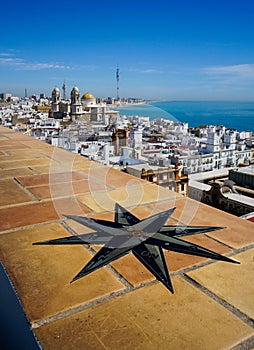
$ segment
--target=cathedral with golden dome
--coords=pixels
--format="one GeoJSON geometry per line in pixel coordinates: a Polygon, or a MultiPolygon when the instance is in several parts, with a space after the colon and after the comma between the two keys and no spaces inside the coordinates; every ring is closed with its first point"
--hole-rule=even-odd
{"type": "MultiPolygon", "coordinates": [[[[79,88],[75,86],[71,89],[70,99],[66,99],[66,95],[64,98],[61,98],[61,94],[59,88],[55,87],[52,92],[51,97],[51,116],[57,119],[70,120],[74,121],[77,120],[82,120],[88,122],[101,124],[107,126],[112,118],[117,118],[120,114],[116,111],[110,110],[106,103],[99,100],[92,94],[88,92],[84,94],[80,98],[80,92],[79,88]]],[[[65,96],[65,89],[64,94],[65,96]]]]}

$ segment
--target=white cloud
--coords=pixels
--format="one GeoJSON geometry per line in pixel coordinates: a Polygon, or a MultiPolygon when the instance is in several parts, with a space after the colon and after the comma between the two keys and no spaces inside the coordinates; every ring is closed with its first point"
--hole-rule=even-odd
{"type": "Polygon", "coordinates": [[[3,65],[8,65],[12,66],[11,65],[15,66],[24,64],[24,60],[19,58],[5,57],[1,58],[0,59],[0,64],[3,65]]]}
{"type": "Polygon", "coordinates": [[[3,52],[1,54],[0,52],[0,57],[8,57],[13,55],[11,53],[3,52]]]}
{"type": "Polygon", "coordinates": [[[99,68],[99,66],[97,65],[80,65],[78,66],[73,66],[74,69],[80,69],[88,71],[93,71],[99,68]]]}
{"type": "Polygon", "coordinates": [[[206,77],[211,82],[217,86],[223,86],[228,89],[237,88],[237,89],[242,88],[249,87],[253,88],[254,82],[254,64],[238,64],[240,65],[217,66],[212,66],[200,69],[202,73],[205,73],[206,77]]]}
{"type": "Polygon", "coordinates": [[[162,73],[162,71],[157,69],[143,69],[145,70],[140,70],[140,73],[147,74],[153,74],[162,73]]]}
{"type": "Polygon", "coordinates": [[[206,67],[201,69],[203,72],[209,75],[221,76],[222,75],[229,75],[246,77],[251,76],[249,75],[254,76],[254,64],[241,64],[237,65],[221,66],[216,66],[206,67]]]}
{"type": "Polygon", "coordinates": [[[36,63],[28,62],[21,58],[9,57],[10,55],[6,53],[0,53],[0,65],[5,66],[13,67],[18,70],[32,70],[30,71],[49,69],[70,69],[71,67],[66,65],[55,63],[36,63]]]}
{"type": "Polygon", "coordinates": [[[164,72],[161,70],[151,68],[145,69],[130,68],[129,71],[143,74],[159,74],[164,72]]]}
{"type": "Polygon", "coordinates": [[[57,64],[47,63],[24,63],[21,67],[21,69],[26,70],[35,70],[52,69],[70,69],[71,67],[69,66],[57,64]]]}

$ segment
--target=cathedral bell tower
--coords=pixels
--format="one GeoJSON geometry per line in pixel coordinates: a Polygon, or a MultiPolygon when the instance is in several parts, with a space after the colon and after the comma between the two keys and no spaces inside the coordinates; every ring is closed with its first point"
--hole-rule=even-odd
{"type": "Polygon", "coordinates": [[[80,97],[80,92],[78,88],[74,86],[71,92],[71,112],[72,120],[75,120],[75,118],[82,115],[83,111],[81,102],[80,97]]]}
{"type": "Polygon", "coordinates": [[[59,112],[59,105],[61,97],[60,96],[60,90],[56,87],[55,87],[52,92],[52,110],[53,114],[59,112]]]}

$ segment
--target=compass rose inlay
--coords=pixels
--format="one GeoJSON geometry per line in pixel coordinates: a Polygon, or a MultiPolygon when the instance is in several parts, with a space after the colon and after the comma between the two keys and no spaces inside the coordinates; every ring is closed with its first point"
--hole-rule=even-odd
{"type": "Polygon", "coordinates": [[[113,221],[95,219],[79,216],[65,215],[66,217],[75,221],[91,229],[96,232],[75,236],[71,236],[47,241],[32,243],[35,245],[54,245],[91,244],[104,245],[79,273],[75,276],[71,282],[75,281],[127,254],[132,252],[137,259],[161,282],[173,293],[174,292],[164,255],[163,249],[176,252],[198,256],[234,263],[240,263],[210,250],[189,242],[181,240],[180,237],[198,234],[221,229],[223,227],[205,226],[173,226],[165,225],[168,219],[174,212],[175,208],[164,211],[142,220],[140,220],[126,209],[116,203],[115,206],[115,217],[113,221]]]}

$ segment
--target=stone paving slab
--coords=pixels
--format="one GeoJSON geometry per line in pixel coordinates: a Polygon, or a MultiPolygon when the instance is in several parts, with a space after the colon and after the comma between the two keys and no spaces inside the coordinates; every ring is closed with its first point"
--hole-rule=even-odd
{"type": "MultiPolygon", "coordinates": [[[[7,150],[5,154],[6,155],[12,159],[21,159],[34,158],[38,158],[45,157],[46,154],[47,156],[47,153],[45,149],[44,148],[42,153],[42,150],[27,148],[28,149],[23,149],[7,150]]],[[[51,149],[50,147],[49,150],[51,149]]]]}
{"type": "MultiPolygon", "coordinates": [[[[5,131],[5,128],[2,128],[0,131],[2,135],[2,131],[3,129],[3,133],[9,140],[18,141],[30,141],[28,140],[34,141],[33,138],[29,137],[29,136],[17,131],[10,129],[5,131]]],[[[42,141],[36,140],[39,142],[41,142],[42,141]]]]}
{"type": "Polygon", "coordinates": [[[0,209],[0,231],[10,230],[36,224],[52,221],[59,220],[63,218],[63,214],[76,215],[82,215],[86,214],[90,212],[86,207],[80,206],[78,202],[73,198],[66,198],[66,199],[51,201],[40,203],[30,204],[14,207],[8,208],[4,208],[0,209]]]}
{"type": "Polygon", "coordinates": [[[177,293],[173,296],[159,283],[139,289],[83,311],[34,330],[45,349],[69,349],[68,340],[71,334],[72,349],[91,349],[94,345],[98,349],[122,350],[133,349],[143,349],[150,350],[159,349],[164,350],[173,349],[214,350],[231,348],[240,341],[254,334],[254,330],[240,320],[230,312],[188,283],[176,276],[173,280],[177,293]]]}
{"type": "Polygon", "coordinates": [[[6,161],[10,161],[18,160],[16,161],[28,159],[34,158],[32,159],[45,158],[45,155],[37,152],[33,150],[28,149],[26,150],[15,150],[14,152],[10,151],[6,151],[6,153],[5,154],[0,156],[0,163],[6,161]]]}
{"type": "Polygon", "coordinates": [[[7,140],[3,139],[5,140],[0,140],[0,149],[8,150],[15,149],[27,149],[28,147],[28,146],[21,143],[14,139],[15,140],[7,140]]]}
{"type": "Polygon", "coordinates": [[[222,262],[218,262],[187,273],[187,275],[203,286],[211,291],[222,299],[226,301],[245,314],[254,321],[254,249],[250,249],[234,256],[234,260],[240,261],[241,265],[231,264],[226,264],[222,262]]]}
{"type": "MultiPolygon", "coordinates": [[[[108,186],[112,186],[116,188],[128,185],[128,183],[133,182],[133,176],[123,172],[119,172],[118,170],[111,168],[103,166],[99,167],[91,167],[86,171],[86,175],[87,173],[89,179],[95,179],[108,185],[108,186]]],[[[136,182],[144,182],[144,181],[138,178],[134,178],[136,182]]]]}
{"type": "Polygon", "coordinates": [[[10,205],[24,203],[31,202],[35,199],[31,196],[23,189],[12,179],[4,179],[0,180],[0,207],[10,205]]]}
{"type": "Polygon", "coordinates": [[[153,280],[156,278],[148,271],[144,265],[140,263],[136,257],[131,253],[119,259],[110,264],[112,265],[111,266],[123,277],[133,286],[137,286],[153,280]]]}
{"type": "Polygon", "coordinates": [[[94,195],[77,196],[81,202],[86,204],[90,209],[97,213],[102,212],[106,210],[110,211],[114,210],[114,207],[116,202],[126,208],[133,207],[145,204],[156,201],[164,200],[168,199],[168,200],[172,201],[172,206],[174,206],[174,202],[176,198],[180,198],[181,196],[173,192],[158,186],[155,186],[146,182],[138,183],[134,178],[125,186],[119,188],[115,190],[98,192],[94,195]]]}
{"type": "Polygon", "coordinates": [[[35,139],[31,137],[25,137],[25,138],[20,140],[21,143],[27,147],[32,148],[34,150],[38,149],[42,151],[43,150],[47,150],[47,149],[52,147],[52,146],[40,140],[35,139]]]}
{"type": "Polygon", "coordinates": [[[90,193],[94,194],[94,192],[101,191],[105,187],[91,180],[90,181],[84,179],[80,181],[75,181],[71,182],[51,184],[50,186],[29,187],[29,191],[40,200],[53,199],[61,197],[65,197],[84,194],[86,193],[90,193]]]}
{"type": "Polygon", "coordinates": [[[177,202],[177,207],[175,211],[172,216],[175,219],[190,225],[212,225],[226,228],[224,230],[216,231],[208,233],[206,234],[208,235],[232,248],[237,249],[242,248],[249,245],[253,243],[253,223],[250,222],[214,208],[208,207],[200,203],[190,199],[179,199],[177,202]]]}
{"type": "Polygon", "coordinates": [[[34,165],[39,166],[37,165],[41,165],[49,167],[52,160],[45,157],[43,158],[28,159],[14,160],[1,162],[0,167],[2,169],[11,169],[27,167],[31,167],[34,165]]]}
{"type": "Polygon", "coordinates": [[[57,173],[68,172],[68,173],[72,171],[72,169],[68,167],[66,167],[60,164],[54,164],[54,166],[51,166],[49,170],[49,166],[37,165],[36,164],[29,167],[33,172],[35,174],[44,174],[48,175],[50,174],[57,173]]]}
{"type": "Polygon", "coordinates": [[[33,174],[33,170],[27,167],[25,167],[21,168],[7,169],[1,170],[1,179],[10,178],[14,178],[16,176],[20,176],[31,175],[33,174]]]}
{"type": "Polygon", "coordinates": [[[120,290],[126,287],[119,281],[105,268],[99,270],[83,279],[72,284],[69,283],[73,278],[91,258],[91,254],[82,246],[36,246],[31,244],[35,242],[64,237],[69,235],[67,231],[59,224],[48,224],[11,233],[0,235],[0,256],[14,284],[30,322],[38,321],[78,306],[79,305],[120,290]]]}
{"type": "Polygon", "coordinates": [[[31,187],[47,185],[52,185],[61,183],[66,182],[71,183],[75,181],[84,180],[84,176],[78,173],[74,172],[64,172],[62,173],[43,174],[28,176],[22,176],[17,177],[17,180],[24,186],[28,188],[31,187]]]}

